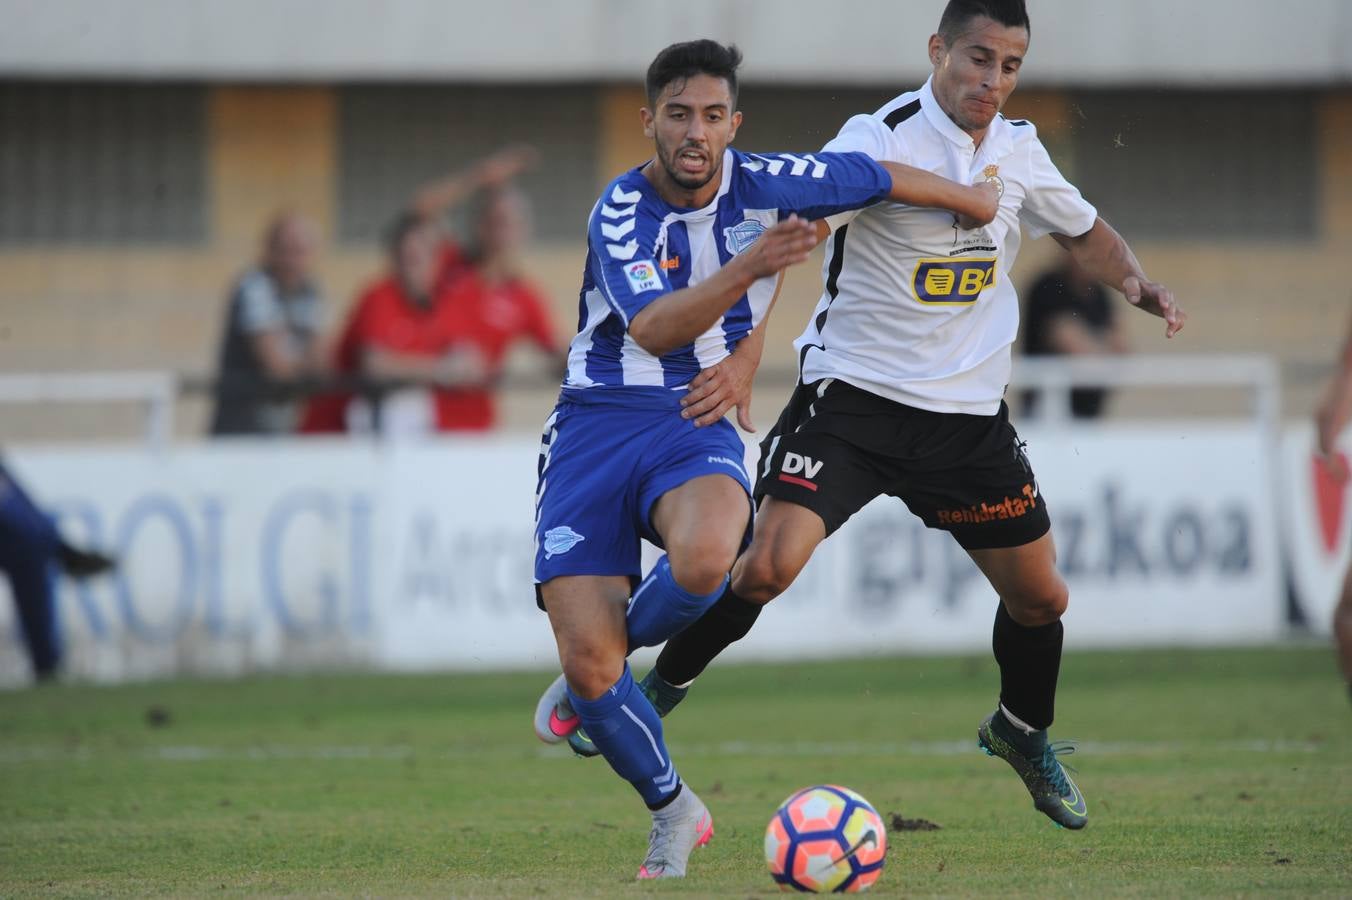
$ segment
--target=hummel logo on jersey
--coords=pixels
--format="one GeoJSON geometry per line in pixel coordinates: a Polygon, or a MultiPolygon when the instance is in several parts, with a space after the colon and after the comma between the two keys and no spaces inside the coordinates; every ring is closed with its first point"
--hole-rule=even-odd
{"type": "Polygon", "coordinates": [[[729,254],[736,255],[750,247],[766,230],[764,223],[754,219],[747,219],[734,226],[724,229],[725,246],[729,254]]]}
{"type": "Polygon", "coordinates": [[[801,157],[790,154],[781,154],[777,157],[769,156],[753,156],[750,161],[742,163],[742,167],[752,172],[766,171],[771,176],[779,176],[787,163],[791,167],[787,175],[794,176],[802,176],[809,173],[809,165],[811,165],[810,177],[818,179],[823,178],[827,170],[827,164],[819,161],[812,154],[805,154],[801,157]]]}
{"type": "Polygon", "coordinates": [[[662,285],[655,263],[650,260],[642,260],[625,265],[625,272],[632,293],[637,294],[660,289],[662,285]]]}
{"type": "Polygon", "coordinates": [[[626,260],[632,259],[638,249],[637,239],[632,239],[622,244],[618,242],[634,230],[637,205],[642,198],[640,191],[625,192],[617,184],[608,199],[617,206],[602,203],[600,211],[602,218],[618,221],[613,225],[602,222],[601,229],[606,241],[615,241],[605,245],[608,253],[613,259],[626,260]]]}
{"type": "Polygon", "coordinates": [[[707,462],[713,464],[720,464],[725,465],[734,469],[745,476],[746,474],[742,466],[736,461],[728,457],[711,455],[706,457],[707,462]]]}
{"type": "Polygon", "coordinates": [[[561,555],[566,553],[579,543],[585,540],[585,537],[575,532],[569,526],[561,526],[548,530],[545,534],[544,546],[546,551],[545,557],[547,561],[554,555],[561,555]]]}

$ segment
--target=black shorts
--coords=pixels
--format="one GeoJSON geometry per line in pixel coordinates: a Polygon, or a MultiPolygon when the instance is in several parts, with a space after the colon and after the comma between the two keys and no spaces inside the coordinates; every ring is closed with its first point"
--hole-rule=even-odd
{"type": "Polygon", "coordinates": [[[1004,402],[995,416],[931,412],[886,399],[834,378],[809,384],[799,384],[775,426],[762,442],[754,499],[772,496],[811,509],[823,519],[828,535],[874,498],[884,494],[900,498],[929,527],[949,531],[966,550],[1012,547],[1034,542],[1051,528],[1047,509],[1004,402]]]}

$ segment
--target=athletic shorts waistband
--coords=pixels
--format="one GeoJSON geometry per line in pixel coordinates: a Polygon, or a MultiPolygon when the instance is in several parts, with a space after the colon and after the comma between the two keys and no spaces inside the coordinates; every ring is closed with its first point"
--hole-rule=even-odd
{"type": "Polygon", "coordinates": [[[564,387],[560,394],[560,403],[568,403],[583,406],[603,406],[615,408],[645,409],[649,410],[666,408],[679,409],[681,398],[685,395],[686,386],[673,389],[656,386],[598,386],[587,388],[564,387]]]}

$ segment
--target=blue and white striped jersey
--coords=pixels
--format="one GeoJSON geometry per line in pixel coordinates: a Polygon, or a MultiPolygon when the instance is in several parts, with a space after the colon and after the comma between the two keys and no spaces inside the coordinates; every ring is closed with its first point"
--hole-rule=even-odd
{"type": "Polygon", "coordinates": [[[610,183],[589,217],[588,256],[580,294],[578,334],[571,343],[565,387],[660,386],[675,389],[685,386],[700,370],[717,364],[762,320],[774,295],[776,277],[760,279],[722,318],[690,344],[656,358],[628,336],[628,324],[645,306],[666,294],[702,282],[756,240],[761,233],[792,213],[811,220],[866,206],[886,196],[892,185],[890,174],[864,153],[768,154],[751,155],[728,149],[724,154],[720,186],[714,199],[702,209],[689,209],[667,205],[637,167],[610,183]]]}

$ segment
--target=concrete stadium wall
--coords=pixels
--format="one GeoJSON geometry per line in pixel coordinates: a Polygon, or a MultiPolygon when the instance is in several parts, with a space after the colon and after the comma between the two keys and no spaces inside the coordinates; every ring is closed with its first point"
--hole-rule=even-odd
{"type": "MultiPolygon", "coordinates": [[[[747,76],[791,83],[867,83],[923,77],[923,43],[936,25],[944,3],[865,0],[829,5],[811,0],[691,0],[678,4],[581,0],[558,3],[506,0],[490,4],[421,0],[386,4],[352,0],[122,0],[114,4],[96,0],[0,0],[0,72],[30,76],[154,77],[318,81],[371,78],[476,80],[629,79],[668,43],[701,35],[739,42],[748,53],[747,76]]],[[[1342,0],[1295,0],[1282,5],[1278,24],[1271,4],[1252,0],[1137,0],[1127,3],[1033,0],[1029,5],[1038,64],[1029,77],[1044,85],[1345,83],[1352,74],[1352,9],[1342,0]]]]}
{"type": "MultiPolygon", "coordinates": [[[[207,229],[203,242],[181,247],[0,245],[0,371],[150,368],[209,374],[214,361],[226,288],[235,274],[255,257],[261,226],[279,208],[294,208],[315,217],[327,238],[318,268],[338,320],[360,286],[380,272],[383,262],[376,247],[337,242],[337,105],[334,87],[220,84],[207,91],[207,229]]],[[[1128,235],[1150,274],[1173,288],[1193,317],[1187,331],[1172,347],[1194,351],[1258,351],[1299,363],[1332,359],[1350,306],[1345,249],[1352,240],[1352,90],[1329,90],[1316,95],[1319,218],[1316,237],[1308,241],[1154,240],[1148,235],[1128,235]]],[[[596,190],[620,170],[651,154],[635,122],[642,95],[635,87],[578,87],[598,94],[599,139],[592,177],[596,190]]],[[[5,409],[6,441],[134,434],[127,409],[5,409]]],[[[529,273],[547,291],[561,334],[572,334],[583,242],[578,239],[537,243],[526,256],[529,273]]],[[[820,292],[819,263],[794,269],[770,327],[765,370],[792,368],[791,340],[798,334],[820,292]]],[[[1073,116],[1066,92],[1028,90],[1015,94],[1008,112],[1033,118],[1050,145],[1069,132],[1073,116]]],[[[509,395],[504,411],[508,428],[533,429],[548,408],[553,391],[548,387],[509,395]]],[[[1156,320],[1127,312],[1125,317],[1137,348],[1154,352],[1165,348],[1156,320]]],[[[1022,285],[1058,251],[1049,240],[1026,245],[1015,278],[1022,285]]],[[[183,403],[178,419],[181,436],[200,435],[207,409],[201,400],[183,403]]],[[[757,407],[760,421],[770,422],[789,387],[781,383],[760,392],[757,407]]],[[[1305,410],[1313,388],[1307,385],[1289,406],[1305,410]]],[[[447,160],[448,170],[465,160],[447,160]]]]}

